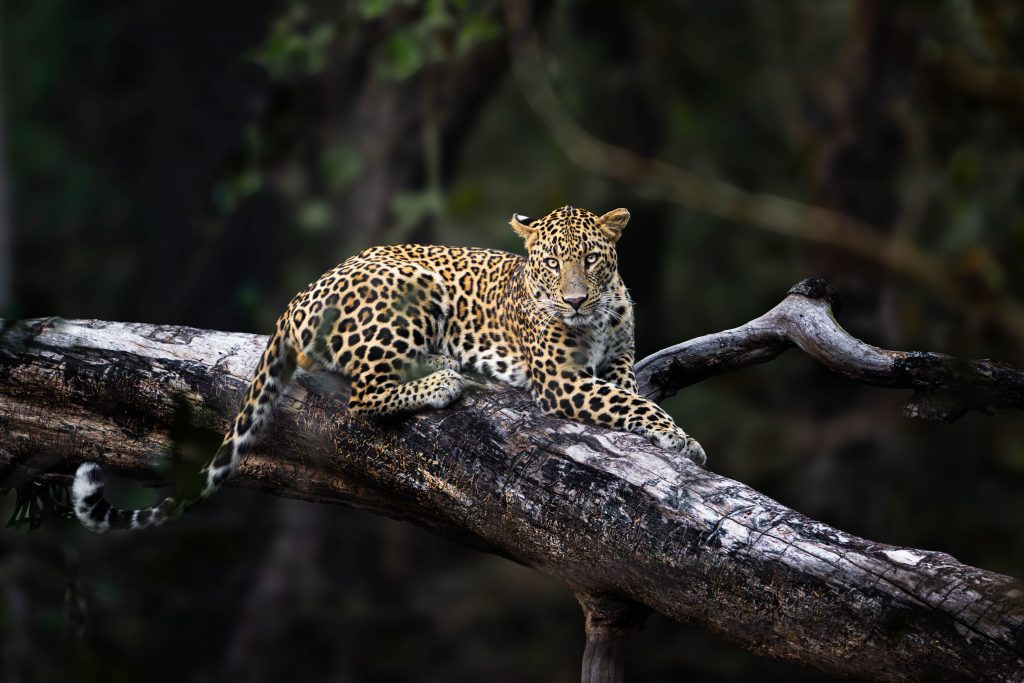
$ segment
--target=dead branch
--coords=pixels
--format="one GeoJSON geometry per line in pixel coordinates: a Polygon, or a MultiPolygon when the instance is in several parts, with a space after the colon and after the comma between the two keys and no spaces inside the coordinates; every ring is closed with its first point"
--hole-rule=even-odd
{"type": "MultiPolygon", "coordinates": [[[[835,673],[887,680],[966,678],[1011,681],[1024,677],[1024,585],[1014,579],[964,565],[945,554],[873,543],[811,520],[743,485],[699,468],[632,435],[608,431],[541,415],[526,392],[487,382],[452,407],[381,425],[350,418],[345,408],[347,389],[328,375],[300,373],[267,431],[229,484],[309,500],[353,505],[407,520],[462,543],[510,558],[570,583],[588,616],[584,681],[621,681],[625,642],[635,634],[649,609],[714,630],[758,654],[795,661],[835,673]]],[[[45,319],[9,325],[0,340],[0,482],[68,476],[82,460],[100,460],[106,468],[151,482],[166,480],[157,470],[199,440],[215,443],[234,412],[266,339],[260,336],[151,325],[45,319]]],[[[763,360],[794,342],[807,350],[838,333],[816,317],[786,317],[803,305],[827,315],[827,299],[796,292],[765,317],[719,336],[725,368],[763,360]],[[787,332],[767,335],[765,318],[787,332]],[[740,338],[744,327],[751,333],[745,346],[740,338]]],[[[701,376],[678,371],[715,341],[715,334],[657,355],[644,366],[660,392],[701,376]],[[661,360],[667,380],[652,372],[661,360]]],[[[877,381],[885,368],[852,371],[855,378],[877,381]]],[[[892,354],[848,339],[855,349],[892,354]]]]}
{"type": "Polygon", "coordinates": [[[734,329],[699,337],[655,353],[638,362],[636,366],[637,379],[647,397],[660,402],[684,387],[716,374],[771,360],[790,348],[797,347],[831,370],[849,379],[883,387],[912,389],[914,393],[904,410],[908,416],[952,422],[972,409],[987,413],[997,409],[1024,409],[1024,372],[1004,363],[988,360],[964,360],[940,353],[890,350],[875,347],[853,337],[840,326],[832,313],[837,294],[822,280],[807,279],[794,286],[782,302],[760,317],[734,329]]]}

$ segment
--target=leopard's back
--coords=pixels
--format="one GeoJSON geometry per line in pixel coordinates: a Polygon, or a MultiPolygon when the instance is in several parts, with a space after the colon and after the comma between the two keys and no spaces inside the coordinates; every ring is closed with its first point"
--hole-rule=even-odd
{"type": "Polygon", "coordinates": [[[318,364],[340,373],[356,382],[385,370],[383,363],[393,364],[392,370],[416,370],[426,356],[441,355],[453,360],[452,366],[480,372],[525,387],[526,376],[515,331],[509,326],[508,304],[513,276],[524,260],[518,255],[491,249],[414,245],[397,245],[368,248],[323,275],[293,299],[286,314],[293,344],[318,364]]]}

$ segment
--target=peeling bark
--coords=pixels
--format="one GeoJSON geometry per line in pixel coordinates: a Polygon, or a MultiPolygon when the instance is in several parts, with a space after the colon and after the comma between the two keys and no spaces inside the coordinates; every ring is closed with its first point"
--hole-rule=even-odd
{"type": "MultiPolygon", "coordinates": [[[[1024,680],[1024,585],[1015,579],[964,565],[946,554],[873,543],[811,520],[742,484],[706,471],[635,436],[541,415],[525,391],[480,381],[454,406],[382,424],[350,418],[345,407],[349,389],[329,375],[299,372],[271,423],[228,484],[315,501],[349,504],[409,521],[470,546],[510,558],[570,583],[587,613],[589,681],[621,680],[623,651],[649,607],[677,620],[702,625],[757,653],[843,674],[880,680],[957,679],[1016,681],[1024,680]]],[[[155,483],[167,480],[156,469],[190,451],[211,452],[232,417],[267,338],[261,336],[152,325],[48,319],[9,324],[0,338],[0,481],[67,478],[81,460],[97,460],[110,470],[155,483]]],[[[643,362],[648,394],[659,395],[717,371],[769,359],[795,343],[807,350],[839,329],[828,313],[827,299],[800,291],[748,326],[685,343],[643,362]]],[[[848,375],[861,380],[937,391],[962,375],[933,372],[946,356],[923,363],[923,371],[894,373],[893,354],[852,340],[865,365],[848,375]]],[[[1003,380],[980,373],[964,375],[978,387],[1003,380]]]]}

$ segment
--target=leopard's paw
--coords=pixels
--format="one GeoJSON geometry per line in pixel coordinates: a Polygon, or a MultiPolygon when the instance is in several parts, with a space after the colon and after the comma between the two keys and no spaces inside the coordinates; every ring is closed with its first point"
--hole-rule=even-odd
{"type": "Polygon", "coordinates": [[[456,400],[462,395],[465,379],[462,375],[452,369],[441,369],[429,375],[425,380],[431,384],[429,405],[438,409],[446,407],[456,400]]]}
{"type": "Polygon", "coordinates": [[[680,452],[694,463],[703,467],[706,463],[707,459],[706,453],[698,441],[687,434],[685,444],[683,448],[680,452]]]}
{"type": "Polygon", "coordinates": [[[680,429],[669,431],[656,431],[646,435],[652,443],[662,448],[680,453],[695,463],[702,466],[706,463],[707,457],[701,445],[693,438],[680,429]]]}

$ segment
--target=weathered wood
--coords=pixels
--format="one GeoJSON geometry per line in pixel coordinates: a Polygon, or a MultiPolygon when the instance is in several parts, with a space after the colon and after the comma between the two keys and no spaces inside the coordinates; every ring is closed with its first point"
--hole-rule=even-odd
{"type": "MultiPolygon", "coordinates": [[[[267,431],[229,484],[312,500],[354,505],[413,522],[445,536],[505,556],[567,581],[575,590],[639,603],[680,621],[698,623],[759,654],[796,661],[832,672],[881,680],[958,679],[1018,681],[1024,678],[1024,585],[1014,579],[964,565],[945,554],[873,543],[810,520],[744,485],[702,469],[637,437],[541,415],[527,393],[491,383],[480,384],[449,410],[425,412],[383,425],[350,418],[345,409],[347,389],[328,375],[299,373],[267,431]]],[[[0,339],[0,480],[69,475],[81,460],[99,461],[108,469],[155,482],[167,479],[157,470],[183,451],[210,452],[233,414],[265,342],[265,337],[153,325],[47,319],[9,325],[0,339]]]]}
{"type": "Polygon", "coordinates": [[[653,400],[661,401],[684,387],[716,374],[771,360],[790,348],[797,347],[833,371],[849,379],[885,387],[913,389],[915,393],[904,408],[908,416],[952,422],[972,409],[988,413],[995,409],[1024,409],[1024,372],[1004,363],[988,360],[964,360],[941,353],[888,350],[873,346],[851,336],[835,320],[832,309],[837,300],[836,294],[823,280],[809,279],[796,284],[781,303],[760,317],[736,328],[696,338],[652,354],[636,364],[636,375],[644,394],[653,400]]]}
{"type": "Polygon", "coordinates": [[[575,593],[584,613],[586,641],[581,674],[581,683],[620,683],[624,678],[628,646],[642,628],[650,613],[650,609],[639,603],[610,594],[578,588],[575,593]]]}

